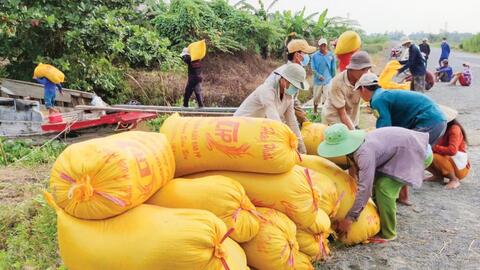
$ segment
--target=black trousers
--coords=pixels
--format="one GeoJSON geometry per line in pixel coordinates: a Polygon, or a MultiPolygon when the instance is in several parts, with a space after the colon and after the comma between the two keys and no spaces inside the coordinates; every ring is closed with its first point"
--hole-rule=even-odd
{"type": "Polygon", "coordinates": [[[204,107],[201,85],[202,79],[200,78],[189,78],[186,86],[184,95],[183,104],[184,107],[188,107],[189,100],[193,93],[195,93],[195,97],[199,107],[204,107]]]}

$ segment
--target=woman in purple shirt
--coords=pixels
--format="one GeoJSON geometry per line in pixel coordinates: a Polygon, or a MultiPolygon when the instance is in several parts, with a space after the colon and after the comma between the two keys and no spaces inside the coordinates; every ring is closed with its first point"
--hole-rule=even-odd
{"type": "Polygon", "coordinates": [[[327,158],[346,156],[351,163],[357,176],[358,188],[354,204],[345,218],[338,223],[337,232],[343,233],[347,232],[351,224],[356,221],[367,203],[368,199],[373,196],[379,212],[381,225],[379,240],[394,240],[396,236],[396,201],[403,186],[408,185],[416,187],[420,187],[423,181],[424,169],[430,165],[433,159],[431,148],[428,143],[428,134],[397,127],[387,127],[375,130],[367,134],[365,131],[359,130],[354,131],[350,130],[343,124],[335,124],[326,129],[324,133],[325,140],[318,147],[318,155],[327,158]]]}

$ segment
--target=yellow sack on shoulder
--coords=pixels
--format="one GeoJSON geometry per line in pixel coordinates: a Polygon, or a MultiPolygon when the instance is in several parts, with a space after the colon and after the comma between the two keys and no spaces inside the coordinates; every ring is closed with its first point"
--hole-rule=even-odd
{"type": "Polygon", "coordinates": [[[53,66],[48,64],[39,63],[35,69],[34,70],[34,78],[39,78],[44,77],[46,78],[55,84],[59,84],[64,82],[65,77],[64,73],[59,70],[53,66]]]}
{"type": "Polygon", "coordinates": [[[402,66],[397,60],[392,60],[387,63],[387,64],[381,73],[378,79],[378,84],[384,89],[410,90],[410,83],[404,83],[402,84],[394,82],[393,79],[396,75],[398,71],[402,66]]]}
{"type": "Polygon", "coordinates": [[[357,221],[352,224],[349,230],[346,234],[340,236],[340,241],[348,245],[353,245],[361,243],[368,242],[368,239],[378,234],[380,230],[380,218],[375,205],[373,201],[370,199],[365,207],[362,211],[357,221]]]}
{"type": "Polygon", "coordinates": [[[258,213],[255,207],[246,195],[243,187],[237,182],[227,177],[221,176],[208,176],[203,178],[191,179],[185,179],[179,178],[171,181],[151,197],[146,203],[171,208],[188,208],[208,210],[224,221],[228,228],[234,229],[230,237],[239,243],[251,240],[258,232],[259,228],[258,213]]]}
{"type": "Polygon", "coordinates": [[[299,244],[299,250],[307,255],[312,259],[316,261],[326,259],[330,254],[330,250],[328,244],[328,237],[331,233],[331,223],[329,218],[327,214],[323,211],[319,210],[315,221],[309,228],[301,229],[297,228],[297,234],[296,238],[299,244]]]}
{"type": "Polygon", "coordinates": [[[266,173],[284,173],[292,169],[298,160],[297,148],[298,142],[295,135],[288,126],[278,121],[260,118],[234,117],[181,117],[176,113],[167,119],[162,126],[160,131],[167,136],[174,152],[176,163],[176,177],[209,170],[224,170],[266,173]]]}
{"type": "Polygon", "coordinates": [[[359,34],[354,31],[346,31],[340,35],[337,41],[337,43],[335,49],[335,54],[337,55],[341,55],[353,52],[357,50],[361,47],[361,39],[359,35],[359,34]]]}
{"type": "Polygon", "coordinates": [[[291,219],[300,227],[309,227],[315,220],[318,208],[318,194],[314,189],[310,176],[310,171],[299,166],[295,166],[293,170],[283,174],[264,174],[248,173],[225,171],[215,171],[197,174],[188,176],[188,178],[197,178],[205,176],[219,175],[228,177],[240,183],[244,188],[248,196],[253,204],[258,207],[266,207],[275,209],[285,214],[291,219]]]}
{"type": "Polygon", "coordinates": [[[268,270],[314,270],[310,262],[308,257],[301,253],[296,238],[296,226],[287,216],[275,210],[266,208],[257,208],[265,219],[261,221],[260,231],[255,238],[248,242],[241,244],[247,256],[248,265],[257,269],[268,270]]]}
{"type": "Polygon", "coordinates": [[[192,61],[202,60],[206,55],[206,44],[205,40],[201,40],[196,42],[191,43],[188,47],[188,50],[190,54],[191,60],[192,61]]]}
{"type": "Polygon", "coordinates": [[[323,158],[318,156],[308,155],[302,155],[302,162],[299,163],[300,165],[323,174],[330,178],[334,183],[336,187],[337,191],[339,204],[337,212],[332,218],[336,220],[344,219],[353,205],[355,200],[355,196],[357,189],[357,184],[355,179],[332,162],[323,158]]]}
{"type": "Polygon", "coordinates": [[[311,170],[311,176],[312,180],[315,190],[318,194],[318,207],[322,210],[329,216],[335,216],[337,210],[339,206],[338,196],[336,187],[333,181],[328,177],[326,175],[313,170],[311,170]]]}
{"type": "Polygon", "coordinates": [[[57,231],[60,256],[67,267],[71,270],[128,269],[157,270],[182,270],[201,269],[205,270],[234,269],[246,270],[247,266],[244,253],[234,242],[228,239],[228,234],[225,224],[218,218],[208,211],[191,209],[171,209],[150,205],[141,205],[121,215],[112,218],[101,220],[83,220],[70,216],[57,206],[49,193],[45,193],[46,200],[55,210],[57,214],[57,231]]]}
{"type": "Polygon", "coordinates": [[[95,139],[70,145],[59,156],[53,166],[50,181],[50,189],[57,204],[69,214],[82,219],[104,219],[120,214],[144,202],[160,188],[173,178],[175,167],[174,157],[170,145],[163,134],[151,132],[131,131],[103,138],[95,139]]]}

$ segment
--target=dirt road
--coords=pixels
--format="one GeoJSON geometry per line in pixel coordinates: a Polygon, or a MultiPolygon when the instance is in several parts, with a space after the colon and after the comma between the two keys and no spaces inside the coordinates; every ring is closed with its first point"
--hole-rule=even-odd
{"type": "MultiPolygon", "coordinates": [[[[439,103],[455,108],[460,112],[459,119],[467,130],[470,142],[469,151],[473,169],[469,177],[463,181],[459,189],[452,191],[446,191],[440,183],[426,183],[419,189],[413,191],[412,195],[413,207],[408,207],[399,206],[398,221],[398,228],[399,236],[396,241],[385,244],[377,244],[361,245],[351,248],[342,248],[331,251],[334,257],[328,262],[321,265],[316,269],[480,269],[480,183],[478,179],[478,171],[480,163],[480,105],[478,100],[480,88],[480,79],[475,79],[472,87],[452,87],[439,83],[427,94],[439,103]]],[[[464,61],[471,63],[474,75],[480,74],[480,56],[464,53],[452,52],[450,62],[455,72],[461,70],[461,65],[464,61]]],[[[433,70],[438,65],[439,49],[433,49],[428,65],[429,70],[433,70]]]]}

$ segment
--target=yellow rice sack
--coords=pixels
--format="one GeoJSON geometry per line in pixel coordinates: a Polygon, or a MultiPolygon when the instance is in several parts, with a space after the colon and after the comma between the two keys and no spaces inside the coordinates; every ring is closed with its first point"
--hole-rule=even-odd
{"type": "Polygon", "coordinates": [[[59,84],[64,82],[65,76],[62,72],[53,66],[48,64],[39,63],[35,69],[34,70],[34,78],[39,78],[44,77],[56,84],[59,84]]]}
{"type": "Polygon", "coordinates": [[[299,244],[299,250],[309,256],[313,260],[317,261],[326,259],[330,254],[330,250],[328,244],[328,237],[331,233],[331,223],[329,218],[327,214],[323,211],[319,210],[315,221],[309,228],[301,229],[297,228],[297,234],[296,238],[299,244]]]}
{"type": "Polygon", "coordinates": [[[357,189],[357,184],[355,179],[332,162],[318,156],[308,155],[302,155],[302,162],[300,162],[300,165],[323,174],[330,178],[335,184],[337,191],[339,203],[338,209],[336,214],[332,218],[335,220],[339,220],[344,219],[353,205],[355,200],[355,196],[357,189]]]}
{"type": "Polygon", "coordinates": [[[189,45],[188,48],[189,54],[190,52],[191,61],[202,60],[206,55],[206,44],[205,40],[199,40],[201,41],[194,42],[189,45]]]}
{"type": "Polygon", "coordinates": [[[310,262],[308,257],[301,253],[296,238],[296,226],[287,216],[275,210],[266,208],[258,208],[258,210],[266,219],[261,221],[260,231],[251,241],[240,244],[244,250],[247,257],[248,265],[256,269],[267,270],[290,270],[294,269],[299,270],[314,270],[310,262]]]}
{"type": "Polygon", "coordinates": [[[288,126],[278,121],[268,119],[237,117],[181,117],[176,114],[168,118],[161,128],[161,132],[166,135],[172,146],[176,162],[176,177],[209,170],[225,170],[262,173],[284,173],[292,169],[299,158],[296,150],[298,145],[297,138],[288,126]]]}
{"type": "Polygon", "coordinates": [[[203,178],[193,179],[185,179],[179,178],[171,181],[151,197],[146,203],[171,208],[188,208],[208,210],[224,221],[228,228],[234,229],[230,237],[239,243],[251,240],[258,233],[259,227],[258,214],[255,207],[250,201],[241,185],[237,182],[229,178],[222,176],[208,176],[203,178]]]}
{"type": "Polygon", "coordinates": [[[283,174],[262,174],[224,171],[215,171],[197,174],[189,176],[187,178],[197,178],[209,175],[219,175],[228,177],[240,183],[244,188],[248,196],[253,204],[258,207],[266,207],[275,209],[285,214],[300,227],[309,227],[315,220],[318,208],[318,193],[314,190],[310,175],[310,171],[299,166],[295,166],[293,170],[283,174]]]}
{"type": "Polygon", "coordinates": [[[336,187],[334,183],[330,178],[323,174],[313,170],[310,170],[310,173],[315,190],[318,194],[318,207],[322,210],[329,216],[335,216],[337,210],[339,206],[338,196],[336,187]]]}
{"type": "Polygon", "coordinates": [[[141,205],[121,215],[112,218],[101,220],[85,220],[76,218],[69,215],[56,205],[51,195],[46,193],[46,200],[55,210],[57,214],[57,230],[59,249],[62,260],[70,270],[127,269],[158,270],[181,270],[202,269],[206,270],[233,269],[247,270],[245,256],[233,241],[228,241],[228,234],[225,224],[218,218],[208,211],[191,209],[171,209],[150,205],[141,205]]]}
{"type": "Polygon", "coordinates": [[[397,72],[402,66],[397,60],[392,60],[387,63],[387,64],[381,73],[378,79],[378,82],[380,86],[384,89],[410,90],[410,83],[404,83],[402,84],[394,82],[393,79],[396,76],[397,72]]]}
{"type": "Polygon", "coordinates": [[[346,31],[340,35],[337,41],[337,43],[335,49],[335,54],[337,55],[341,55],[353,52],[357,50],[361,47],[361,39],[359,35],[359,34],[354,31],[346,31]]]}
{"type": "Polygon", "coordinates": [[[57,159],[53,166],[50,181],[50,189],[57,204],[69,214],[76,217],[86,219],[103,219],[120,214],[144,202],[160,188],[173,178],[175,168],[174,157],[169,144],[164,135],[158,133],[133,131],[73,144],[66,148],[57,159]]]}
{"type": "Polygon", "coordinates": [[[324,131],[328,126],[320,123],[304,122],[302,125],[301,129],[301,133],[306,147],[307,153],[307,154],[312,155],[316,155],[318,146],[324,139],[324,131]]]}
{"type": "Polygon", "coordinates": [[[353,245],[361,243],[368,242],[368,239],[374,236],[379,233],[380,229],[380,218],[375,205],[373,201],[370,199],[365,207],[362,211],[357,221],[352,224],[349,230],[346,234],[340,236],[340,241],[348,245],[353,245]]]}

